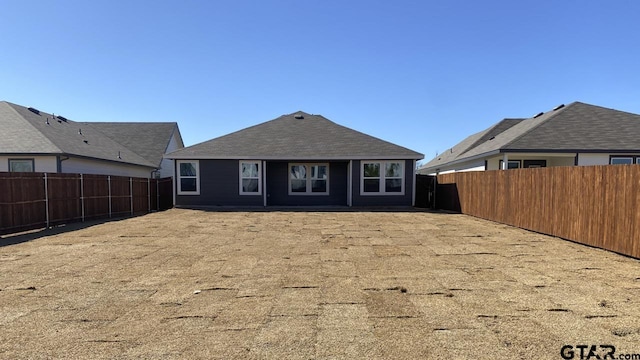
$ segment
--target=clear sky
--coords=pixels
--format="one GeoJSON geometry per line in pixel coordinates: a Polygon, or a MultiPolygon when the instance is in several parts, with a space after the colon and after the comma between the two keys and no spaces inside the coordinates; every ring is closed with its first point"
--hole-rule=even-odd
{"type": "Polygon", "coordinates": [[[465,138],[506,117],[528,117],[559,105],[579,101],[640,114],[640,0],[426,0],[418,1],[338,0],[198,0],[167,1],[159,0],[0,0],[0,99],[58,114],[76,121],[177,121],[186,145],[192,145],[299,110],[322,115],[338,123],[426,154],[426,161],[465,138]]]}

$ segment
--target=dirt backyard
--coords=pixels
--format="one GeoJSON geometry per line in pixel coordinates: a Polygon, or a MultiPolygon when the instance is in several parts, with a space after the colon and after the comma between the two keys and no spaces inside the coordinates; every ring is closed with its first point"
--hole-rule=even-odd
{"type": "Polygon", "coordinates": [[[587,345],[585,357],[593,344],[601,357],[607,350],[599,345],[614,345],[617,355],[640,353],[640,261],[627,257],[463,215],[422,212],[212,212],[176,209],[129,219],[18,236],[1,238],[0,242],[15,244],[0,247],[0,358],[139,359],[560,359],[563,345],[567,359],[572,348],[576,359],[581,355],[579,345],[587,345]]]}

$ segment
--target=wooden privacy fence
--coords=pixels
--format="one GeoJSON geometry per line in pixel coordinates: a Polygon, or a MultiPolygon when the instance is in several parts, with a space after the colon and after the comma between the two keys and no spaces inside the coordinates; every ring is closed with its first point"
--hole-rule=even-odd
{"type": "Polygon", "coordinates": [[[588,245],[609,250],[640,259],[640,165],[611,165],[606,166],[572,167],[559,167],[454,173],[439,175],[436,199],[439,207],[522,228],[567,239],[588,245]]]}
{"type": "Polygon", "coordinates": [[[138,215],[154,211],[167,209],[173,207],[172,188],[172,178],[153,179],[100,175],[45,173],[0,173],[0,233],[8,233],[52,226],[66,223],[96,219],[138,215]]]}

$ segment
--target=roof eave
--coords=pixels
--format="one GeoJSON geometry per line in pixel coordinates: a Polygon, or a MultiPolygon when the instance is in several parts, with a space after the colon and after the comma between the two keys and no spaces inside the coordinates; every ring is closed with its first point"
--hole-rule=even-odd
{"type": "Polygon", "coordinates": [[[166,154],[164,158],[179,160],[259,160],[339,160],[343,161],[348,160],[369,160],[373,159],[382,160],[393,160],[402,159],[419,160],[424,158],[423,154],[412,155],[408,154],[400,155],[373,155],[333,156],[263,156],[253,155],[241,156],[237,155],[233,156],[215,156],[209,155],[205,156],[193,155],[176,155],[166,154]]]}
{"type": "Polygon", "coordinates": [[[424,170],[429,172],[433,172],[441,168],[472,161],[481,159],[499,154],[502,151],[498,150],[492,150],[494,151],[487,152],[469,157],[462,158],[451,161],[444,163],[427,167],[425,166],[417,170],[424,170]]]}

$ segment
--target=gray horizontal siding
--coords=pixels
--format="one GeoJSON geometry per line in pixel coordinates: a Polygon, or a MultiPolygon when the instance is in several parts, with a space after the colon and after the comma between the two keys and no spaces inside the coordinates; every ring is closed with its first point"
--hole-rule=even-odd
{"type": "Polygon", "coordinates": [[[405,160],[404,163],[405,180],[404,189],[404,195],[360,195],[361,173],[361,161],[355,160],[353,163],[353,195],[352,206],[411,206],[413,197],[413,183],[415,180],[413,172],[413,160],[405,160]]]}
{"type": "MultiPolygon", "coordinates": [[[[267,204],[274,206],[323,206],[330,205],[347,206],[347,180],[348,162],[329,162],[329,195],[289,195],[289,185],[288,181],[289,177],[288,162],[282,161],[269,161],[267,164],[267,204]]],[[[295,163],[326,163],[328,162],[306,161],[295,161],[295,163]]]]}
{"type": "Polygon", "coordinates": [[[263,195],[239,195],[239,164],[238,160],[199,160],[200,176],[200,195],[176,195],[176,205],[181,206],[263,206],[263,195]]]}

